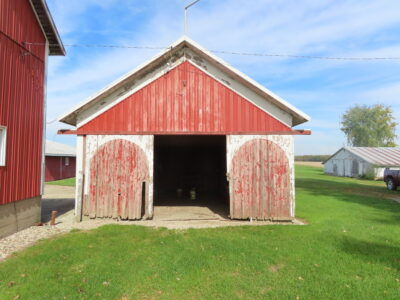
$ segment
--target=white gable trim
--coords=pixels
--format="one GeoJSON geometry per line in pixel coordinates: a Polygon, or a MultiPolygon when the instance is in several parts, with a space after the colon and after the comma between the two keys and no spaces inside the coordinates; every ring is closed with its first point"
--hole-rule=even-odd
{"type": "Polygon", "coordinates": [[[346,148],[342,147],[329,157],[329,158],[322,162],[322,164],[325,164],[335,157],[336,155],[344,149],[346,148]]]}
{"type": "MultiPolygon", "coordinates": [[[[193,66],[206,74],[224,86],[231,90],[274,118],[280,121],[289,127],[292,127],[292,116],[266,100],[256,93],[231,78],[208,62],[204,60],[199,65],[199,60],[188,58],[193,56],[195,53],[187,53],[190,55],[185,55],[171,64],[166,64],[150,73],[134,84],[128,92],[125,88],[122,88],[123,92],[120,97],[116,97],[115,92],[81,113],[78,117],[78,121],[77,126],[78,128],[83,126],[105,112],[126,99],[146,86],[158,79],[171,70],[177,67],[185,61],[189,62],[193,66]]],[[[120,94],[119,89],[116,94],[120,94]]]]}
{"type": "MultiPolygon", "coordinates": [[[[207,56],[217,64],[226,69],[239,79],[257,89],[264,94],[276,102],[275,105],[287,108],[290,112],[298,118],[302,118],[302,122],[294,122],[293,126],[309,121],[311,119],[310,116],[299,110],[279,96],[274,93],[245,74],[238,70],[233,67],[226,62],[198,44],[194,41],[189,38],[185,37],[183,39],[187,41],[193,48],[201,52],[202,54],[207,56]]],[[[268,99],[263,100],[268,102],[268,99]]]]}
{"type": "MultiPolygon", "coordinates": [[[[175,49],[181,47],[187,46],[200,57],[208,61],[214,68],[221,68],[220,72],[225,73],[232,80],[233,78],[242,85],[260,96],[263,101],[267,101],[270,105],[274,105],[282,111],[291,116],[293,121],[290,123],[290,127],[307,121],[311,118],[304,113],[298,110],[284,100],[273,93],[247,76],[230,66],[225,62],[203,48],[193,41],[186,37],[183,37],[149,61],[145,63],[109,85],[96,94],[84,101],[73,109],[59,118],[59,121],[76,126],[81,123],[84,118],[80,117],[80,121],[75,117],[82,114],[89,107],[99,105],[95,102],[100,102],[104,104],[104,99],[116,94],[115,91],[119,89],[121,97],[123,92],[121,87],[130,81],[135,81],[135,77],[139,77],[139,73],[144,72],[148,69],[155,66],[169,57],[172,58],[176,53],[175,49]],[[216,67],[212,64],[218,65],[216,67]]],[[[279,119],[285,119],[284,114],[278,115],[272,114],[279,119]]],[[[124,98],[128,95],[124,93],[124,98]]],[[[286,120],[285,124],[289,123],[286,120]]]]}
{"type": "Polygon", "coordinates": [[[123,86],[115,92],[104,98],[87,109],[81,112],[77,117],[77,128],[81,127],[113,107],[138,91],[151,83],[164,75],[174,68],[181,64],[185,59],[184,55],[173,63],[167,63],[158,68],[152,72],[150,72],[145,76],[135,82],[131,83],[130,90],[126,91],[126,85],[129,85],[129,82],[123,86]]]}
{"type": "Polygon", "coordinates": [[[68,121],[68,117],[69,117],[84,107],[97,99],[102,95],[110,91],[115,87],[126,81],[127,81],[137,73],[138,73],[158,60],[166,56],[166,54],[185,40],[182,38],[169,47],[164,50],[148,61],[147,61],[140,65],[132,71],[124,75],[118,79],[114,81],[102,89],[98,92],[86,99],[58,118],[58,122],[63,122],[71,125],[79,127],[77,119],[76,124],[72,124],[68,121]]]}
{"type": "MultiPolygon", "coordinates": [[[[195,59],[191,58],[187,60],[194,66],[208,75],[220,83],[245,99],[266,113],[270,115],[276,119],[280,121],[289,127],[293,127],[292,117],[290,114],[281,109],[252,90],[237,81],[216,67],[211,63],[206,60],[195,59]]],[[[190,56],[197,55],[189,49],[187,51],[190,56]]]]}

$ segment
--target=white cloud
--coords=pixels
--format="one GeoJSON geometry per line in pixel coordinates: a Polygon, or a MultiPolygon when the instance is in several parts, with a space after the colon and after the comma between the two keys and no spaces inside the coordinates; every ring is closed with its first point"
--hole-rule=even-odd
{"type": "MultiPolygon", "coordinates": [[[[330,56],[398,56],[400,45],[395,32],[400,30],[400,2],[387,0],[375,1],[328,0],[322,1],[307,0],[303,1],[247,0],[213,1],[203,0],[189,10],[189,35],[208,49],[264,53],[311,54],[330,56]]],[[[224,59],[310,114],[315,120],[301,127],[319,130],[311,137],[296,138],[299,151],[313,151],[329,153],[342,145],[344,139],[337,125],[342,112],[353,103],[370,103],[378,97],[396,106],[400,88],[399,62],[362,62],[303,60],[224,55],[224,59]]],[[[169,45],[183,33],[183,7],[186,2],[177,0],[139,1],[105,0],[65,1],[48,0],[49,4],[65,43],[88,43],[87,38],[95,37],[95,43],[161,46],[169,45]],[[96,13],[110,14],[104,24],[96,23],[96,13]],[[118,11],[119,16],[111,13],[118,11]]],[[[50,58],[48,88],[48,119],[53,119],[85,98],[152,56],[155,52],[122,49],[68,48],[68,56],[64,58],[50,58]]],[[[49,130],[53,131],[66,125],[52,124],[49,130]]]]}

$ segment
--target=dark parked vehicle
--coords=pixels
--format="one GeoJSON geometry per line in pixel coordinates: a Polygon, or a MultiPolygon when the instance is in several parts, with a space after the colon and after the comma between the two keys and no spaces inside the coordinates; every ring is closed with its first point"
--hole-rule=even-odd
{"type": "Polygon", "coordinates": [[[386,168],[384,172],[384,180],[386,183],[388,189],[391,190],[396,190],[399,185],[400,187],[400,170],[391,170],[388,168],[386,168]]]}

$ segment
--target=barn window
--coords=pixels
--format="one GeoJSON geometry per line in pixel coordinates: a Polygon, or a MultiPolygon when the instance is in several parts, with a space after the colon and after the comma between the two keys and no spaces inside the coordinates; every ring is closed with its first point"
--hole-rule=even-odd
{"type": "Polygon", "coordinates": [[[69,166],[69,157],[65,157],[65,166],[69,166]]]}
{"type": "Polygon", "coordinates": [[[6,138],[7,128],[4,126],[0,126],[0,166],[5,166],[6,164],[6,138]]]}

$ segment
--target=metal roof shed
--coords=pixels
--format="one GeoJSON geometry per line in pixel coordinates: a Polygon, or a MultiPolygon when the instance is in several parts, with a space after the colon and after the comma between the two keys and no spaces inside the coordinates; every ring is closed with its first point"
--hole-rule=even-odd
{"type": "Polygon", "coordinates": [[[75,148],[68,145],[48,140],[46,140],[45,151],[45,155],[48,156],[56,156],[75,157],[76,155],[76,150],[75,148]]]}
{"type": "Polygon", "coordinates": [[[355,177],[365,177],[378,179],[383,177],[384,168],[400,168],[400,148],[392,147],[344,147],[340,149],[324,162],[324,173],[331,174],[338,176],[355,177]]]}

